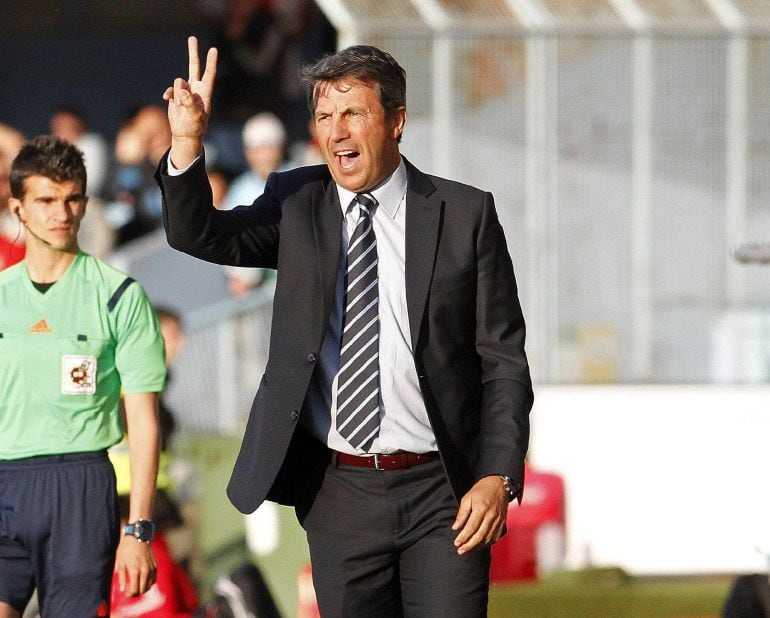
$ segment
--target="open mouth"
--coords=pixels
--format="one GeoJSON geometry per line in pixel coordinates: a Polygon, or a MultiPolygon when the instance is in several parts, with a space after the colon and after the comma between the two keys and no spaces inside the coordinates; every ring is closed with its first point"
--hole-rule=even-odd
{"type": "Polygon", "coordinates": [[[355,163],[355,160],[359,157],[359,153],[357,151],[349,150],[341,151],[335,153],[339,166],[343,169],[346,170],[352,169],[355,163]]]}

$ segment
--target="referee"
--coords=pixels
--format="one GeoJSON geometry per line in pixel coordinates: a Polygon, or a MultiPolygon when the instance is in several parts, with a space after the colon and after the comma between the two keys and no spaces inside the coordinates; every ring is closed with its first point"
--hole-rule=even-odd
{"type": "Polygon", "coordinates": [[[116,568],[124,594],[131,596],[144,593],[155,581],[156,564],[150,543],[153,535],[152,509],[158,458],[157,398],[166,381],[163,346],[155,314],[141,285],[78,248],[77,233],[87,205],[86,176],[82,153],[65,140],[44,136],[25,144],[11,166],[9,207],[26,229],[26,258],[0,275],[0,618],[17,618],[23,611],[36,587],[42,617],[77,617],[108,616],[112,573],[116,568]],[[132,483],[129,525],[119,531],[114,472],[105,450],[122,439],[124,430],[128,432],[132,483]],[[125,420],[118,411],[122,391],[125,404],[125,420]]]}

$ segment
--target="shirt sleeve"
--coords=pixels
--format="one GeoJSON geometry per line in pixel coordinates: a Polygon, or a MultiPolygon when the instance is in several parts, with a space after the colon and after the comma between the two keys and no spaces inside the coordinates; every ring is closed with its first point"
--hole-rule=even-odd
{"type": "Polygon", "coordinates": [[[116,342],[115,365],[120,376],[123,393],[161,392],[165,386],[166,373],[164,345],[155,312],[144,290],[137,281],[128,287],[111,314],[113,322],[113,330],[116,334],[116,342]]]}

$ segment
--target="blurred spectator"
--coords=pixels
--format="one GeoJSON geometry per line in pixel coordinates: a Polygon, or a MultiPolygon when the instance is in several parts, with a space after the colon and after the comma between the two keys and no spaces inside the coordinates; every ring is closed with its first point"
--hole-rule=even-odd
{"type": "Polygon", "coordinates": [[[252,116],[245,124],[242,131],[243,150],[249,168],[233,180],[224,203],[223,209],[228,210],[238,205],[250,205],[263,191],[267,177],[274,171],[289,169],[295,166],[285,161],[286,151],[286,133],[282,122],[272,113],[265,112],[252,116]]]}
{"type": "MultiPolygon", "coordinates": [[[[263,282],[265,276],[263,269],[258,269],[229,266],[224,266],[223,271],[226,278],[230,294],[236,297],[245,296],[263,282]]],[[[207,171],[208,176],[212,191],[212,201],[214,206],[219,209],[225,209],[227,200],[230,190],[230,185],[226,174],[215,168],[207,171]]]]}
{"type": "Polygon", "coordinates": [[[114,154],[115,160],[109,192],[112,200],[107,209],[107,218],[116,231],[115,245],[119,246],[136,239],[158,228],[161,221],[161,195],[153,177],[156,166],[163,154],[170,146],[171,137],[165,110],[157,105],[142,106],[121,127],[116,138],[114,154]]]}
{"type": "Polygon", "coordinates": [[[0,270],[7,268],[19,262],[24,258],[25,252],[25,247],[21,238],[8,238],[3,233],[0,237],[0,270]]]}
{"type": "Polygon", "coordinates": [[[315,134],[315,125],[312,119],[307,122],[308,128],[308,136],[306,140],[301,142],[295,142],[290,148],[290,158],[298,164],[306,166],[324,164],[325,162],[315,134]]]}
{"type": "Polygon", "coordinates": [[[215,106],[219,115],[227,122],[241,125],[258,110],[267,110],[279,113],[283,105],[282,86],[282,63],[290,27],[273,8],[274,3],[267,0],[228,0],[227,7],[217,25],[215,44],[219,50],[219,58],[215,106]]]}
{"type": "Polygon", "coordinates": [[[106,180],[109,163],[109,152],[107,144],[104,138],[96,133],[89,131],[85,117],[81,111],[72,106],[60,106],[53,113],[50,119],[50,130],[52,135],[66,140],[78,147],[83,153],[87,173],[89,192],[90,196],[101,197],[106,180]]]}
{"type": "Polygon", "coordinates": [[[165,152],[170,148],[171,134],[166,109],[158,105],[148,105],[140,108],[133,120],[133,126],[145,146],[145,155],[147,160],[152,166],[154,172],[155,168],[165,152]]]}
{"type": "Polygon", "coordinates": [[[23,228],[17,218],[12,215],[8,209],[8,198],[10,197],[9,174],[11,164],[25,141],[24,136],[18,131],[7,125],[0,124],[0,271],[22,260],[25,254],[23,236],[23,228]]]}
{"type": "Polygon", "coordinates": [[[284,64],[285,77],[283,82],[286,100],[282,118],[286,126],[290,148],[297,144],[305,144],[312,134],[308,130],[310,115],[304,90],[298,77],[302,65],[315,62],[325,54],[334,52],[337,48],[337,31],[314,0],[277,0],[277,5],[287,12],[285,19],[295,24],[284,64]]]}
{"type": "Polygon", "coordinates": [[[335,51],[336,45],[336,32],[313,0],[198,0],[198,12],[209,22],[214,33],[211,43],[219,49],[218,71],[214,105],[216,115],[209,131],[210,144],[216,147],[220,155],[219,164],[234,173],[241,171],[244,162],[238,155],[239,130],[251,115],[269,110],[281,119],[288,135],[287,144],[304,143],[307,139],[307,122],[309,115],[304,91],[299,79],[299,67],[306,62],[318,59],[323,53],[335,51]]]}
{"type": "MultiPolygon", "coordinates": [[[[251,117],[245,124],[242,131],[243,152],[250,168],[237,177],[230,186],[222,208],[228,210],[240,205],[249,205],[262,193],[268,176],[274,171],[289,169],[295,165],[285,160],[286,154],[286,134],[283,124],[278,117],[269,112],[263,112],[251,117]]],[[[226,266],[225,271],[232,296],[244,296],[262,283],[268,271],[263,269],[226,266]]]]}

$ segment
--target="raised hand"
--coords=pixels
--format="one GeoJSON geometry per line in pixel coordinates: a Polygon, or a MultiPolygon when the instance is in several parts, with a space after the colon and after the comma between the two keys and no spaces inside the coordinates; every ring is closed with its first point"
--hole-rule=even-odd
{"type": "Polygon", "coordinates": [[[171,159],[176,168],[185,168],[202,152],[203,141],[211,111],[211,102],[216,74],[218,53],[216,48],[209,49],[206,58],[206,63],[202,78],[200,74],[200,64],[197,38],[191,35],[188,39],[189,69],[188,79],[176,78],[172,87],[167,88],[162,97],[168,102],[168,116],[172,136],[171,159]]]}

